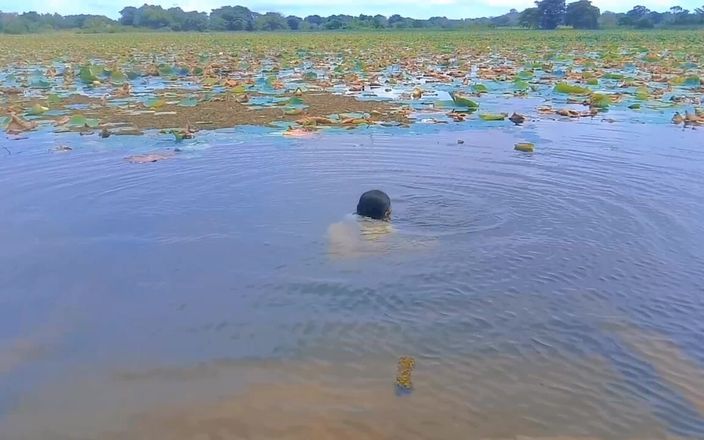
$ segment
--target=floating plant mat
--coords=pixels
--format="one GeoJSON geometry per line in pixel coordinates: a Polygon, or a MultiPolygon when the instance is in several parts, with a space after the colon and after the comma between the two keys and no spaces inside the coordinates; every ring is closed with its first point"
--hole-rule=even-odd
{"type": "MultiPolygon", "coordinates": [[[[282,121],[309,127],[311,119],[352,112],[366,114],[350,126],[416,122],[420,119],[407,117],[413,112],[437,111],[445,114],[432,118],[439,122],[512,124],[499,116],[519,111],[528,118],[589,117],[603,119],[598,113],[618,114],[618,120],[669,124],[680,120],[672,117],[678,111],[685,126],[704,123],[700,107],[703,93],[704,32],[655,31],[646,33],[628,32],[522,32],[497,30],[473,33],[470,41],[460,32],[249,35],[130,34],[126,35],[41,35],[30,38],[0,37],[0,41],[7,49],[0,54],[0,103],[4,114],[50,122],[78,114],[102,124],[124,122],[138,129],[158,129],[198,125],[202,128],[219,128],[240,125],[266,125],[282,121]]],[[[350,118],[330,118],[336,125],[350,118]]]]}

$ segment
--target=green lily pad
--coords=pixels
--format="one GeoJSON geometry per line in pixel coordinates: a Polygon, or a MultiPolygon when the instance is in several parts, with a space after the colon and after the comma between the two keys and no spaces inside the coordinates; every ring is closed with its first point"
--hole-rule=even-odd
{"type": "Polygon", "coordinates": [[[67,124],[72,127],[80,127],[97,128],[99,125],[99,120],[92,118],[87,118],[83,115],[73,115],[67,124]]]}
{"type": "Polygon", "coordinates": [[[166,103],[165,99],[159,98],[154,97],[149,99],[145,102],[145,106],[149,108],[158,108],[163,107],[166,103]]]}
{"type": "Polygon", "coordinates": [[[169,76],[173,75],[174,71],[172,66],[165,64],[160,64],[158,67],[159,75],[162,76],[169,76]]]}
{"type": "Polygon", "coordinates": [[[702,84],[701,80],[698,76],[694,75],[693,75],[686,77],[683,83],[684,86],[693,87],[698,87],[702,84]]]}
{"type": "Polygon", "coordinates": [[[650,94],[648,88],[643,86],[637,88],[635,94],[635,98],[639,100],[645,100],[649,99],[650,94]]]}
{"type": "Polygon", "coordinates": [[[635,103],[628,106],[629,109],[636,110],[641,108],[641,104],[637,103],[635,103]]]}
{"type": "Polygon", "coordinates": [[[121,84],[125,82],[127,80],[127,76],[121,71],[119,70],[109,71],[110,80],[114,83],[117,84],[121,84]]]}
{"type": "Polygon", "coordinates": [[[451,97],[453,101],[456,105],[466,107],[470,109],[476,109],[480,106],[478,103],[461,94],[457,93],[451,93],[451,97]]]}
{"type": "Polygon", "coordinates": [[[47,103],[51,106],[59,105],[62,101],[62,98],[57,94],[51,94],[47,96],[47,103]]]}
{"type": "Polygon", "coordinates": [[[178,104],[178,106],[185,107],[194,107],[198,105],[198,98],[194,96],[190,96],[190,97],[183,98],[178,104]]]}
{"type": "Polygon", "coordinates": [[[580,95],[587,95],[591,93],[590,89],[571,84],[564,82],[560,82],[555,85],[554,91],[560,93],[580,95]]]}
{"type": "Polygon", "coordinates": [[[50,109],[39,104],[34,104],[30,109],[28,112],[29,115],[34,115],[34,116],[43,114],[44,113],[50,109]]]}
{"type": "Polygon", "coordinates": [[[525,91],[530,89],[530,84],[527,82],[521,79],[515,79],[513,83],[514,87],[516,90],[525,91]]]}
{"type": "Polygon", "coordinates": [[[243,85],[238,85],[230,89],[233,94],[235,94],[240,95],[245,93],[246,91],[246,87],[243,85]]]}
{"type": "Polygon", "coordinates": [[[590,98],[590,105],[597,108],[602,109],[608,109],[611,103],[611,100],[608,95],[603,94],[599,93],[593,93],[590,98]]]}
{"type": "Polygon", "coordinates": [[[488,88],[483,84],[474,84],[472,87],[473,91],[476,93],[486,93],[488,92],[488,88]]]}
{"type": "Polygon", "coordinates": [[[43,77],[35,77],[30,80],[30,87],[35,88],[43,89],[47,89],[51,88],[51,84],[50,81],[43,77]]]}
{"type": "Polygon", "coordinates": [[[97,66],[91,65],[85,65],[80,68],[79,74],[79,78],[83,83],[87,84],[91,84],[95,82],[95,81],[99,81],[99,75],[102,68],[97,66]]]}
{"type": "Polygon", "coordinates": [[[501,121],[505,119],[507,115],[503,114],[487,113],[482,113],[484,114],[479,114],[480,119],[484,120],[485,121],[501,121]]]}

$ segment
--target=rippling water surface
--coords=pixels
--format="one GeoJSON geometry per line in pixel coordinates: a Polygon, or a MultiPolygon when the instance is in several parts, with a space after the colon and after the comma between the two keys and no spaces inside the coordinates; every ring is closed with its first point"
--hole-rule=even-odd
{"type": "Polygon", "coordinates": [[[361,129],[290,140],[261,127],[202,133],[171,160],[138,165],[123,160],[129,155],[174,147],[156,135],[98,140],[46,133],[23,140],[0,140],[0,429],[3,439],[432,439],[486,438],[617,439],[704,438],[704,253],[702,176],[704,155],[702,131],[626,123],[543,121],[516,128],[462,128],[417,125],[409,129],[361,129]],[[358,222],[350,215],[361,192],[376,187],[386,190],[393,199],[393,230],[358,222]],[[398,357],[414,356],[413,393],[400,397],[393,392],[398,357]],[[514,142],[535,142],[536,154],[513,152],[514,142]],[[47,151],[60,143],[75,148],[64,155],[47,151]]]}

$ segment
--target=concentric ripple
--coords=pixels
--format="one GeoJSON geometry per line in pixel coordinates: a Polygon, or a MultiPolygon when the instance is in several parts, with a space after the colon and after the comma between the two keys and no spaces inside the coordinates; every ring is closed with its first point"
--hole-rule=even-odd
{"type": "Polygon", "coordinates": [[[252,128],[203,133],[168,160],[146,164],[129,164],[125,156],[175,148],[152,134],[141,138],[111,137],[105,143],[47,134],[34,140],[1,141],[0,174],[2,226],[0,230],[0,381],[7,393],[0,397],[0,430],[18,438],[183,439],[201,436],[243,438],[452,439],[456,438],[619,439],[704,438],[703,370],[704,254],[702,173],[704,158],[698,131],[682,131],[673,127],[585,122],[527,124],[523,127],[463,129],[418,125],[405,130],[376,128],[329,132],[291,140],[270,129],[252,128]],[[385,189],[393,199],[393,225],[382,229],[351,217],[360,193],[371,188],[385,189]],[[392,390],[398,357],[415,357],[414,392],[398,398],[392,390]],[[514,143],[535,142],[534,155],[513,151],[514,143]],[[49,152],[59,142],[75,147],[67,154],[49,152]]]}

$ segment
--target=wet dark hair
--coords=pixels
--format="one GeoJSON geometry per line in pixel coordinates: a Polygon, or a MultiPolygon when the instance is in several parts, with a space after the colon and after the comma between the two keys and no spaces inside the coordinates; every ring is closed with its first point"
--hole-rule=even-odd
{"type": "Polygon", "coordinates": [[[360,198],[357,207],[357,215],[379,220],[388,220],[391,213],[391,202],[389,196],[381,190],[372,190],[364,193],[360,198]]]}

